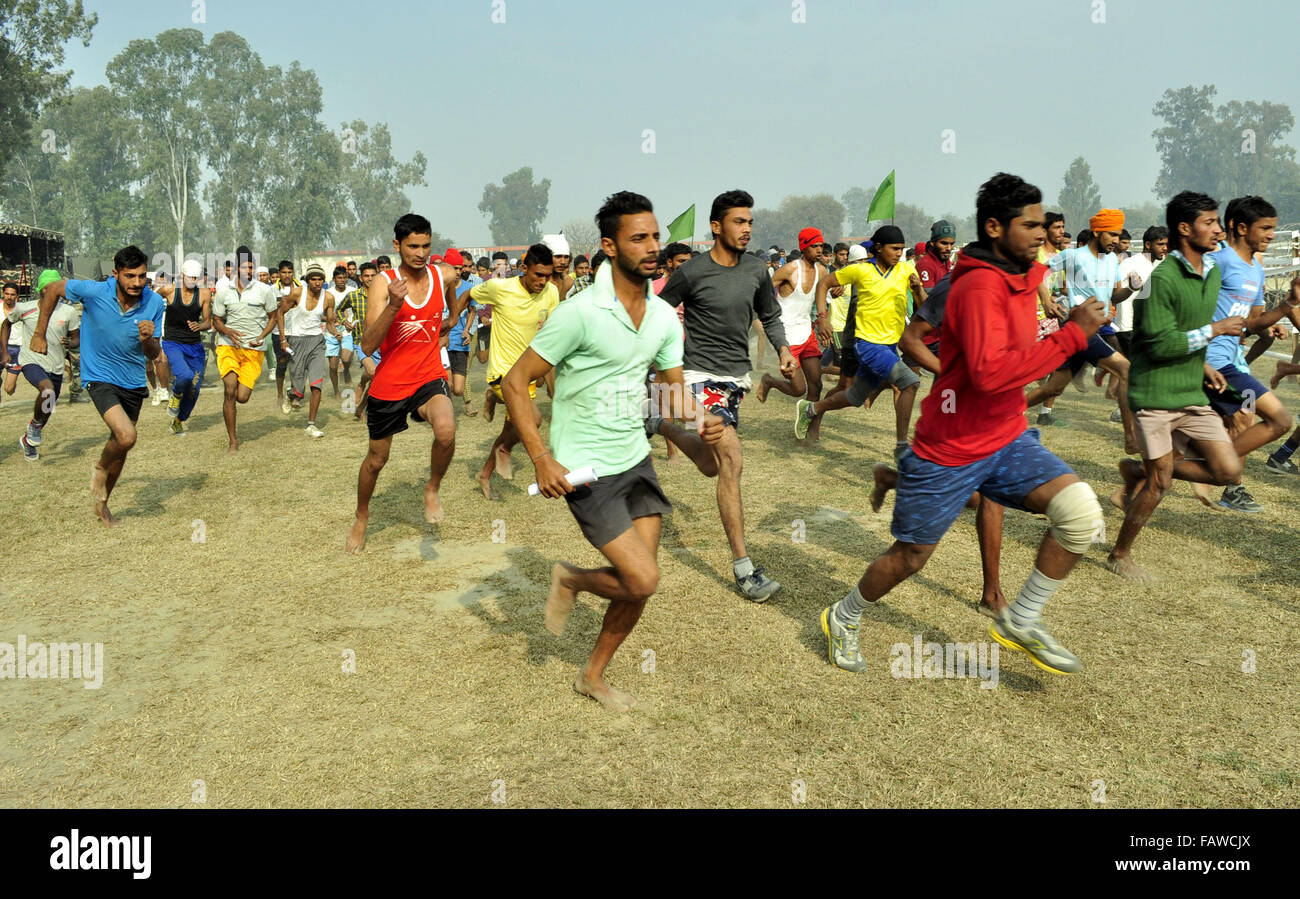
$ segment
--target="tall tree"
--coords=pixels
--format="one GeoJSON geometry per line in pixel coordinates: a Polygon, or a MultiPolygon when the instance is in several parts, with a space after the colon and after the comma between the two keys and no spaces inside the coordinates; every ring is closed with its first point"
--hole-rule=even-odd
{"type": "Polygon", "coordinates": [[[1068,167],[1064,175],[1063,183],[1058,199],[1058,205],[1065,217],[1067,230],[1074,233],[1086,228],[1088,219],[1101,208],[1101,190],[1093,180],[1090,167],[1086,160],[1081,156],[1075,158],[1068,167]]]}
{"type": "Polygon", "coordinates": [[[861,187],[851,187],[840,197],[846,211],[847,228],[850,235],[868,235],[870,204],[874,194],[874,189],[865,189],[861,187]]]}
{"type": "Polygon", "coordinates": [[[86,14],[81,0],[0,0],[0,98],[0,173],[4,172],[10,160],[26,148],[32,125],[37,119],[43,106],[66,90],[71,73],[57,70],[64,60],[64,43],[75,38],[88,45],[98,17],[94,14],[86,14]]]}
{"type": "Polygon", "coordinates": [[[161,32],[153,40],[135,39],[108,64],[107,77],[127,111],[139,121],[143,129],[131,148],[148,188],[163,195],[175,232],[175,260],[183,260],[186,222],[199,185],[202,146],[201,129],[207,125],[204,120],[205,72],[211,61],[201,32],[196,29],[178,29],[161,32]]]}
{"type": "Polygon", "coordinates": [[[811,195],[793,195],[785,197],[776,209],[757,209],[753,211],[754,223],[749,249],[765,251],[773,245],[789,248],[797,246],[797,234],[802,228],[810,226],[820,229],[827,240],[833,242],[843,235],[845,207],[829,193],[811,195]]]}
{"type": "Polygon", "coordinates": [[[411,201],[405,190],[408,186],[426,185],[427,158],[418,150],[409,162],[401,163],[393,156],[391,136],[387,124],[379,123],[372,127],[360,120],[343,123],[340,141],[342,165],[341,181],[347,215],[334,242],[341,249],[373,250],[390,246],[394,222],[402,215],[411,211],[411,201]]]}
{"type": "MultiPolygon", "coordinates": [[[[600,239],[598,229],[593,220],[589,218],[567,220],[562,227],[562,232],[569,244],[573,256],[582,255],[591,255],[599,246],[600,239]]],[[[660,226],[663,230],[666,238],[667,223],[661,222],[660,226]]]]}
{"type": "Polygon", "coordinates": [[[530,243],[540,237],[539,228],[546,215],[549,199],[550,178],[534,183],[532,168],[525,166],[503,177],[501,185],[485,184],[478,210],[489,218],[489,225],[494,243],[498,245],[520,245],[530,243]]]}
{"type": "MultiPolygon", "coordinates": [[[[1220,162],[1221,149],[1218,138],[1218,125],[1214,118],[1213,98],[1217,90],[1212,84],[1196,88],[1189,86],[1183,88],[1166,90],[1153,109],[1153,114],[1165,122],[1164,126],[1153,131],[1157,151],[1163,162],[1153,190],[1157,197],[1166,199],[1183,190],[1209,191],[1216,180],[1215,170],[1220,162]]],[[[1078,225],[1067,218],[1067,226],[1076,231],[1078,225]]]]}

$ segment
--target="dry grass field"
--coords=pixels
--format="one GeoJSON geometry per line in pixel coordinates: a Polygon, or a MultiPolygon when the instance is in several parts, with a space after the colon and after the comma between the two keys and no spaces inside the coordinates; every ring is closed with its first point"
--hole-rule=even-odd
{"type": "MultiPolygon", "coordinates": [[[[871,468],[892,450],[891,404],[836,414],[823,425],[821,446],[802,449],[792,437],[793,401],[777,393],[743,403],[744,491],[751,556],[785,586],[767,605],[752,605],[735,592],[712,483],[687,464],[668,465],[656,438],[655,465],[677,511],[665,522],[660,589],[608,674],[643,705],[617,718],[569,689],[598,629],[604,603],[582,596],[563,639],[544,631],[541,612],[554,560],[598,563],[562,502],[526,496],[532,468],[517,450],[515,482],[497,482],[500,501],[485,501],[471,480],[499,426],[461,415],[441,527],[423,523],[421,493],[431,442],[426,428],[400,434],[373,501],[369,548],[358,558],[342,553],[366,431],[326,396],[322,440],[303,434],[304,416],[280,414],[273,383],[261,382],[241,415],[242,452],[226,455],[218,389],[205,388],[186,438],[171,437],[165,407],[144,406],[139,437],[111,506],[124,524],[111,532],[92,519],[88,475],[106,433],[91,405],[59,406],[36,464],[25,463],[17,444],[34,392],[25,384],[0,407],[4,540],[0,640],[103,642],[106,669],[99,690],[72,679],[0,680],[0,805],[31,807],[233,807],[443,806],[464,807],[1295,807],[1300,804],[1300,482],[1266,473],[1262,451],[1248,461],[1246,478],[1263,514],[1210,512],[1180,485],[1137,544],[1137,559],[1163,575],[1155,587],[1133,587],[1103,569],[1104,546],[1083,560],[1047,610],[1055,634],[1085,661],[1077,677],[1047,675],[1018,653],[1002,652],[996,690],[971,679],[894,679],[889,662],[894,643],[987,641],[987,620],[974,611],[981,577],[972,512],[965,512],[925,570],[869,612],[861,633],[869,670],[856,676],[830,666],[817,617],[888,543],[892,498],[878,515],[866,504],[871,468]]],[[[1045,441],[1098,490],[1113,538],[1121,517],[1104,499],[1116,487],[1122,437],[1100,392],[1068,389],[1045,441]]],[[[1013,597],[1029,570],[1043,521],[1009,511],[1002,559],[1004,592],[1013,597]]],[[[1293,380],[1279,394],[1296,411],[1300,391],[1293,380]]],[[[481,399],[484,369],[475,362],[469,383],[481,399]]]]}

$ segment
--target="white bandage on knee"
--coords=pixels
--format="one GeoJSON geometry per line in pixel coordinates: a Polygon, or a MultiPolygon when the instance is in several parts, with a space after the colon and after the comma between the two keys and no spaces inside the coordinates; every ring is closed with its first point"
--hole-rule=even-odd
{"type": "Polygon", "coordinates": [[[1069,485],[1057,493],[1048,504],[1046,514],[1050,524],[1050,532],[1055,540],[1067,551],[1082,555],[1092,546],[1094,536],[1103,525],[1104,520],[1098,500],[1092,488],[1086,483],[1080,481],[1069,485]]]}

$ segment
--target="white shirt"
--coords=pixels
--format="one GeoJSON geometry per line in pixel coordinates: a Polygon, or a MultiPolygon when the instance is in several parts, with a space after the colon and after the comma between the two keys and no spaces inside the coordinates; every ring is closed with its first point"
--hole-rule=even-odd
{"type": "Polygon", "coordinates": [[[1150,291],[1149,281],[1154,267],[1160,263],[1153,262],[1146,253],[1139,253],[1127,257],[1121,261],[1119,269],[1120,285],[1127,285],[1127,279],[1131,273],[1136,272],[1142,279],[1144,287],[1116,306],[1116,316],[1112,325],[1115,331],[1126,333],[1132,331],[1134,316],[1134,303],[1148,296],[1150,291]]]}

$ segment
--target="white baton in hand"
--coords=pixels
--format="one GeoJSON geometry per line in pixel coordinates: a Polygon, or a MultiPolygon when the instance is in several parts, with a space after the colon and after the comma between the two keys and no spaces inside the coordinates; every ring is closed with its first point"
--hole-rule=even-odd
{"type": "MultiPolygon", "coordinates": [[[[588,466],[568,472],[565,477],[570,486],[576,488],[594,482],[598,479],[593,466],[588,466]]],[[[539,495],[540,491],[539,485],[535,482],[528,486],[528,495],[533,496],[539,495]]]]}

